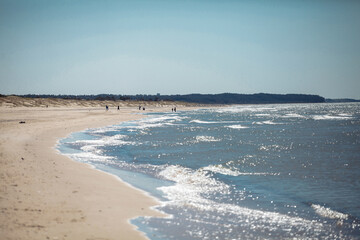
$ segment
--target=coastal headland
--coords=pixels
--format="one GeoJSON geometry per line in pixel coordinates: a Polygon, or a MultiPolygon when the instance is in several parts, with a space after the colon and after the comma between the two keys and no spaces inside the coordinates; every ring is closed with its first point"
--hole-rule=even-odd
{"type": "Polygon", "coordinates": [[[139,216],[163,216],[163,214],[150,208],[158,203],[155,199],[121,181],[113,176],[96,170],[85,164],[76,162],[58,153],[55,147],[58,140],[65,137],[72,132],[80,131],[85,129],[115,124],[126,121],[142,118],[143,115],[133,113],[169,111],[175,106],[179,109],[197,107],[193,104],[183,104],[174,102],[102,101],[90,101],[55,99],[32,99],[10,96],[0,98],[0,239],[7,239],[147,239],[129,223],[129,219],[139,216]],[[146,110],[139,111],[138,105],[144,106],[146,110]],[[110,108],[106,112],[105,105],[110,108]]]}

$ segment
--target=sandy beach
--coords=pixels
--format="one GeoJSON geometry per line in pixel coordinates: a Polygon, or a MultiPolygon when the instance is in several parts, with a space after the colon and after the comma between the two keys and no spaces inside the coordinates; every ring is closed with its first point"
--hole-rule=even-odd
{"type": "MultiPolygon", "coordinates": [[[[157,203],[155,199],[112,176],[91,168],[86,164],[75,162],[64,156],[59,154],[55,148],[58,139],[65,137],[72,132],[79,131],[89,128],[104,126],[141,118],[137,107],[140,103],[93,102],[87,101],[39,99],[25,99],[14,97],[1,97],[0,105],[0,239],[147,239],[129,223],[129,219],[139,216],[162,216],[162,214],[152,209],[157,203]],[[109,111],[105,111],[105,104],[110,106],[109,111]],[[120,106],[119,112],[116,106],[120,106]]],[[[173,103],[146,103],[146,111],[170,111],[173,103]]]]}

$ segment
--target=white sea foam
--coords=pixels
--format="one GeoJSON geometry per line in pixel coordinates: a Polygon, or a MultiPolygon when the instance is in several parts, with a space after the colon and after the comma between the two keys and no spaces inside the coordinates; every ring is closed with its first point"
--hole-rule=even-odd
{"type": "Polygon", "coordinates": [[[234,129],[244,129],[249,128],[249,127],[241,125],[229,125],[231,126],[226,126],[226,127],[234,129]]]}
{"type": "Polygon", "coordinates": [[[314,115],[311,117],[315,120],[345,120],[353,118],[349,116],[344,116],[336,115],[338,116],[332,115],[314,115]]]}
{"type": "Polygon", "coordinates": [[[182,117],[175,115],[164,115],[162,116],[154,117],[142,119],[137,122],[142,123],[153,123],[166,122],[170,122],[179,121],[183,119],[185,119],[188,117],[182,117]]]}
{"type": "Polygon", "coordinates": [[[251,112],[274,112],[278,110],[272,107],[263,107],[257,106],[253,105],[255,106],[237,106],[225,108],[219,108],[214,110],[215,112],[222,113],[234,113],[251,112]]]}
{"type": "Polygon", "coordinates": [[[84,152],[69,154],[66,155],[77,161],[86,162],[108,162],[113,157],[102,156],[102,150],[98,148],[104,146],[114,146],[129,145],[133,145],[137,144],[135,142],[125,141],[122,139],[126,137],[126,136],[118,134],[119,135],[110,136],[106,136],[102,138],[94,140],[78,140],[73,143],[77,144],[84,145],[79,148],[84,152]]]}
{"type": "Polygon", "coordinates": [[[177,143],[175,144],[177,145],[181,145],[179,146],[185,145],[189,145],[190,143],[190,145],[199,143],[204,142],[218,142],[222,140],[217,138],[216,138],[212,136],[195,136],[195,137],[188,141],[184,142],[185,141],[181,141],[177,143]]]}
{"type": "Polygon", "coordinates": [[[258,172],[241,172],[237,169],[229,166],[231,164],[226,164],[226,166],[220,164],[218,165],[210,165],[206,167],[201,168],[201,170],[210,171],[215,173],[219,173],[224,175],[233,176],[260,176],[275,175],[279,175],[278,173],[274,173],[258,172]]]}
{"type": "Polygon", "coordinates": [[[121,126],[122,125],[112,125],[114,126],[100,127],[101,128],[88,129],[89,132],[93,134],[106,133],[106,132],[117,131],[125,127],[121,126]]]}
{"type": "Polygon", "coordinates": [[[206,121],[195,119],[196,120],[191,120],[190,123],[208,124],[226,124],[233,123],[237,123],[240,121],[206,121]]]}
{"type": "Polygon", "coordinates": [[[98,128],[93,129],[89,129],[89,132],[94,134],[110,132],[114,131],[118,131],[122,129],[127,129],[131,132],[140,130],[141,131],[150,128],[158,127],[162,127],[168,125],[174,125],[175,122],[184,119],[189,118],[187,117],[182,117],[174,115],[163,115],[165,116],[152,117],[139,120],[136,121],[132,121],[133,124],[127,125],[116,125],[98,128]]]}
{"type": "Polygon", "coordinates": [[[261,125],[265,125],[263,124],[268,125],[277,125],[282,123],[276,123],[272,121],[268,120],[267,121],[255,122],[252,123],[254,124],[261,125]]]}
{"type": "Polygon", "coordinates": [[[292,148],[292,144],[291,143],[289,147],[287,146],[283,146],[275,144],[271,145],[263,145],[259,147],[259,150],[264,151],[280,151],[287,150],[292,148]]]}
{"type": "Polygon", "coordinates": [[[311,206],[315,211],[318,214],[323,217],[332,219],[347,220],[349,215],[341,213],[333,210],[329,208],[327,208],[323,206],[315,204],[312,204],[311,206]]]}
{"type": "Polygon", "coordinates": [[[215,173],[219,173],[224,175],[235,176],[239,176],[241,174],[238,170],[234,169],[231,169],[227,167],[223,167],[225,166],[218,164],[220,165],[210,165],[206,167],[202,168],[202,170],[211,171],[215,173]]]}
{"type": "Polygon", "coordinates": [[[96,134],[108,132],[109,130],[109,128],[107,127],[102,127],[104,128],[100,128],[92,129],[91,132],[92,133],[96,134]]]}
{"type": "Polygon", "coordinates": [[[175,125],[175,121],[176,122],[189,117],[182,117],[174,115],[164,115],[166,116],[153,117],[139,120],[136,125],[128,126],[124,127],[130,129],[130,131],[139,130],[145,130],[150,128],[161,127],[166,126],[175,125]]]}
{"type": "Polygon", "coordinates": [[[167,125],[170,126],[168,125],[173,125],[172,123],[166,122],[161,122],[159,123],[143,123],[139,125],[130,127],[128,128],[134,129],[143,130],[151,128],[162,127],[167,125]]]}
{"type": "Polygon", "coordinates": [[[215,138],[212,136],[197,136],[196,135],[195,140],[196,143],[201,142],[217,142],[222,140],[215,138]]]}
{"type": "Polygon", "coordinates": [[[212,121],[204,121],[195,119],[195,120],[190,121],[190,123],[194,123],[205,124],[215,124],[220,122],[212,121]]]}
{"type": "Polygon", "coordinates": [[[340,115],[338,116],[347,117],[353,117],[353,115],[345,113],[341,113],[337,115],[340,115]]]}
{"type": "Polygon", "coordinates": [[[65,155],[75,160],[75,161],[84,162],[100,162],[104,163],[105,162],[110,162],[108,161],[114,158],[106,156],[99,155],[95,153],[91,152],[81,152],[82,153],[63,154],[65,155]]]}
{"type": "Polygon", "coordinates": [[[81,149],[82,151],[87,152],[92,152],[98,154],[102,154],[102,150],[98,149],[97,150],[98,145],[84,145],[86,146],[82,146],[81,149]]]}
{"type": "Polygon", "coordinates": [[[286,114],[280,117],[284,118],[307,118],[304,116],[299,114],[293,113],[288,113],[290,114],[286,114]]]}
{"type": "Polygon", "coordinates": [[[136,143],[134,142],[127,141],[121,140],[127,136],[119,134],[118,135],[110,136],[106,136],[102,138],[94,140],[78,140],[74,143],[81,144],[83,144],[88,146],[106,146],[125,145],[133,145],[136,143]]]}
{"type": "Polygon", "coordinates": [[[245,176],[270,176],[268,175],[272,176],[276,176],[281,174],[280,173],[276,173],[260,172],[239,172],[239,177],[240,175],[245,176]]]}

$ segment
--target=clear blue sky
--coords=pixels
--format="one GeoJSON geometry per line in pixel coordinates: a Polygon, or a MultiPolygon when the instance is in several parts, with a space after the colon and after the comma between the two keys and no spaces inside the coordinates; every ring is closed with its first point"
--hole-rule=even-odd
{"type": "Polygon", "coordinates": [[[237,93],[300,93],[317,94],[330,98],[340,98],[347,97],[360,99],[360,0],[247,0],[230,1],[170,0],[156,1],[66,0],[36,1],[0,0],[0,94],[96,94],[101,93],[124,94],[157,94],[216,93],[228,92],[237,93]]]}

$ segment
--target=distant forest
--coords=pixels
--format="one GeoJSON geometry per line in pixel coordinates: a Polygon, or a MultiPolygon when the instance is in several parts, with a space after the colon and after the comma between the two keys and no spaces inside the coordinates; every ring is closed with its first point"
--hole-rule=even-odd
{"type": "Polygon", "coordinates": [[[32,94],[24,95],[18,95],[18,96],[30,98],[56,98],[67,99],[90,100],[107,100],[120,101],[118,100],[127,101],[131,100],[140,101],[177,101],[204,104],[260,104],[283,103],[318,103],[325,102],[325,98],[317,95],[297,94],[269,94],[265,93],[249,94],[221,93],[223,94],[199,94],[177,95],[123,95],[106,94],[90,95],[41,95],[32,94]]]}

